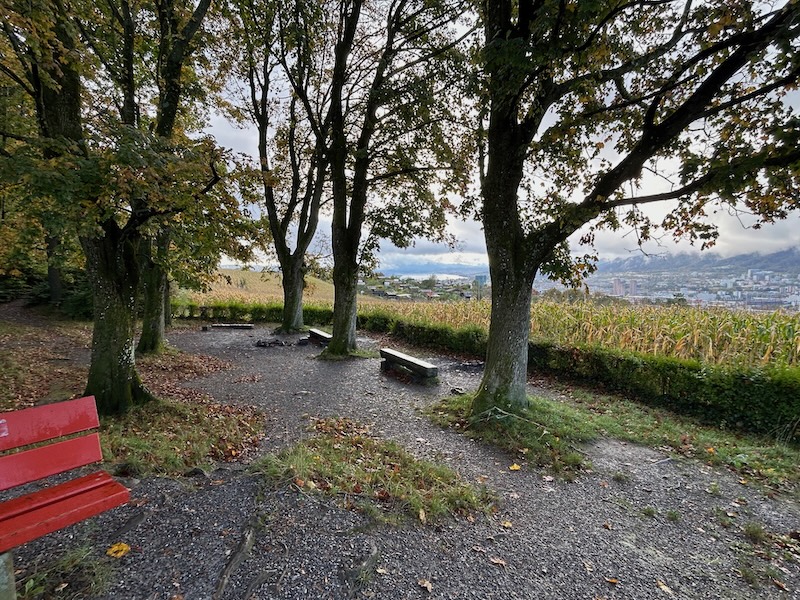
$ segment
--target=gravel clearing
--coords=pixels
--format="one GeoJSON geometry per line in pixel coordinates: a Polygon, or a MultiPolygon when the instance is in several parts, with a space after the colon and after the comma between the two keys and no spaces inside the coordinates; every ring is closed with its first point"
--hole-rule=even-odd
{"type": "MultiPolygon", "coordinates": [[[[365,516],[339,507],[336,500],[265,486],[242,465],[224,465],[209,474],[199,472],[179,480],[156,478],[129,481],[133,502],[94,519],[26,545],[14,552],[17,564],[56,554],[85,540],[101,553],[114,542],[125,541],[133,550],[119,561],[103,598],[148,599],[494,598],[501,599],[800,598],[800,564],[772,542],[754,545],[743,530],[746,523],[756,523],[772,534],[785,535],[800,528],[800,508],[790,499],[771,499],[730,473],[631,444],[605,438],[583,448],[594,468],[573,482],[563,482],[532,466],[512,473],[507,467],[518,459],[430,423],[418,412],[455,388],[473,390],[480,381],[480,365],[415,349],[410,353],[440,366],[440,385],[428,387],[402,381],[380,372],[378,358],[331,361],[317,360],[319,346],[295,344],[299,336],[280,338],[292,345],[259,347],[255,341],[274,338],[266,327],[249,330],[175,330],[169,341],[183,350],[216,356],[231,362],[235,367],[187,383],[224,403],[258,406],[269,415],[264,452],[282,448],[308,435],[309,417],[343,416],[371,425],[375,434],[395,440],[417,456],[446,463],[472,483],[482,482],[499,497],[497,513],[475,519],[451,518],[426,526],[414,522],[398,527],[375,524],[365,516]],[[744,581],[751,572],[759,575],[757,588],[744,581]],[[732,524],[722,525],[726,512],[732,524]]],[[[378,339],[359,338],[361,348],[378,350],[378,339]]],[[[549,389],[531,388],[531,393],[554,394],[549,389]]]]}

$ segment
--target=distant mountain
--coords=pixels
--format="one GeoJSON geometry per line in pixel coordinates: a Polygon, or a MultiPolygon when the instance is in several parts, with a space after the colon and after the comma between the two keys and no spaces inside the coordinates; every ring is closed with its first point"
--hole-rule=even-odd
{"type": "Polygon", "coordinates": [[[599,261],[598,266],[598,274],[605,274],[631,272],[650,273],[669,272],[716,271],[723,272],[742,273],[750,269],[800,274],[800,248],[792,248],[770,254],[745,254],[729,257],[722,257],[713,253],[662,255],[647,256],[639,255],[607,261],[599,261]]]}

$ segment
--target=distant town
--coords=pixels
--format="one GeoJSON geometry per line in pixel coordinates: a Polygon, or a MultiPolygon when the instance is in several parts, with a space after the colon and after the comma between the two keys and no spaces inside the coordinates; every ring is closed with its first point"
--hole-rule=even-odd
{"type": "MultiPolygon", "coordinates": [[[[792,249],[769,255],[745,255],[723,258],[711,254],[652,257],[638,256],[629,259],[601,262],[596,273],[587,278],[585,289],[571,292],[559,284],[540,277],[534,283],[534,296],[559,297],[574,297],[587,289],[593,298],[648,304],[682,304],[712,307],[716,306],[753,311],[800,310],[800,250],[792,249]]],[[[487,273],[469,275],[462,272],[456,275],[443,274],[406,276],[399,274],[366,279],[359,282],[361,293],[396,299],[459,300],[471,300],[489,297],[491,283],[487,273]]]]}

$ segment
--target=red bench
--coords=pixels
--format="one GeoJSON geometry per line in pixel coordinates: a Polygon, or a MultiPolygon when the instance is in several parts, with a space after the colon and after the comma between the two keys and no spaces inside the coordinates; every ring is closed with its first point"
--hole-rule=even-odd
{"type": "MultiPolygon", "coordinates": [[[[0,453],[34,444],[47,444],[17,452],[0,455],[0,491],[8,489],[101,461],[102,457],[98,432],[86,433],[100,426],[94,396],[83,398],[9,412],[0,413],[0,453]]],[[[93,473],[41,489],[0,503],[0,597],[13,597],[14,579],[9,550],[15,547],[125,503],[129,500],[129,490],[103,471],[93,473]],[[10,570],[10,593],[4,589],[9,577],[10,570]]]]}

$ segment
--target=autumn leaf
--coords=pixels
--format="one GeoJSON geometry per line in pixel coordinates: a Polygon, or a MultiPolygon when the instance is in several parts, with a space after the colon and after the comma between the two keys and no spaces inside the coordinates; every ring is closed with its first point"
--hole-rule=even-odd
{"type": "Polygon", "coordinates": [[[432,584],[429,580],[425,579],[419,579],[418,582],[419,586],[427,590],[428,594],[432,592],[432,584]]]}
{"type": "Polygon", "coordinates": [[[509,470],[513,471],[517,471],[521,470],[521,466],[519,464],[515,463],[509,467],[509,470]]]}
{"type": "Polygon", "coordinates": [[[507,565],[506,561],[499,557],[490,557],[490,562],[495,565],[501,566],[505,569],[507,565]]]}
{"type": "Polygon", "coordinates": [[[659,580],[657,580],[657,584],[660,590],[670,595],[674,595],[674,594],[673,590],[666,585],[663,581],[659,580]]]}
{"type": "Polygon", "coordinates": [[[616,578],[610,577],[612,578],[606,577],[605,580],[608,583],[613,585],[617,585],[619,582],[620,581],[616,578]]]}
{"type": "Polygon", "coordinates": [[[419,519],[420,521],[423,525],[427,523],[426,513],[424,509],[420,508],[419,511],[419,519]]]}
{"type": "Polygon", "coordinates": [[[131,547],[124,543],[120,542],[115,544],[108,548],[106,554],[114,558],[122,558],[131,551],[131,547]]]}
{"type": "Polygon", "coordinates": [[[502,521],[501,524],[502,527],[508,529],[512,528],[513,525],[511,521],[505,520],[507,521],[502,521]]]}

